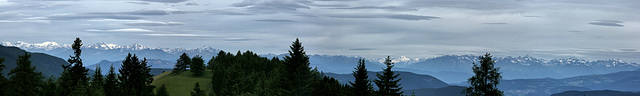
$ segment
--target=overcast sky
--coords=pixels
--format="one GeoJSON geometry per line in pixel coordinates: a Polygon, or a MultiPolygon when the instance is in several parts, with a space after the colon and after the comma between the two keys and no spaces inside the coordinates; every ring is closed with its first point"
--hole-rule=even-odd
{"type": "Polygon", "coordinates": [[[299,37],[309,54],[347,55],[362,56],[370,58],[381,58],[387,55],[396,56],[406,56],[412,58],[423,58],[444,55],[457,55],[468,54],[479,55],[488,52],[498,56],[523,56],[528,55],[541,58],[568,58],[572,57],[587,59],[619,59],[636,62],[640,62],[640,0],[635,0],[136,0],[0,0],[0,41],[14,42],[19,41],[34,43],[49,41],[70,44],[78,36],[87,44],[103,42],[125,45],[137,43],[151,47],[174,48],[178,47],[189,48],[208,46],[228,51],[251,50],[260,53],[285,53],[290,43],[299,37]]]}

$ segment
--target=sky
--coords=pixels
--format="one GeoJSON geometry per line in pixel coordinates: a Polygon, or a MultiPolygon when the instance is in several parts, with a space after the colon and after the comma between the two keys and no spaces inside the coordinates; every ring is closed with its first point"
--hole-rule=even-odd
{"type": "Polygon", "coordinates": [[[140,44],[151,47],[166,48],[193,48],[208,46],[228,51],[249,50],[262,54],[271,53],[279,54],[286,53],[290,44],[297,38],[301,40],[308,54],[345,55],[376,58],[404,56],[412,58],[426,58],[444,55],[462,55],[466,54],[479,55],[490,53],[497,56],[532,56],[540,58],[580,58],[589,60],[606,59],[618,59],[640,63],[640,1],[636,0],[423,0],[0,0],[0,41],[7,42],[23,41],[33,43],[52,41],[69,45],[76,37],[80,37],[85,44],[104,42],[122,45],[140,44]]]}

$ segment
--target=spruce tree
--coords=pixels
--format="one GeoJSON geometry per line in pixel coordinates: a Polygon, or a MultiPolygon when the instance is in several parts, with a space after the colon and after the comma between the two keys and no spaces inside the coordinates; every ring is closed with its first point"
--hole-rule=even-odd
{"type": "Polygon", "coordinates": [[[164,84],[156,90],[156,96],[169,96],[166,86],[164,84]]]}
{"type": "Polygon", "coordinates": [[[205,96],[205,94],[203,90],[201,89],[200,88],[199,82],[196,82],[192,92],[191,91],[191,96],[205,96]]]}
{"type": "Polygon", "coordinates": [[[7,88],[7,80],[4,76],[4,73],[1,72],[4,70],[5,66],[3,63],[5,60],[5,58],[0,58],[0,95],[5,96],[6,96],[5,91],[4,93],[6,86],[7,88]]]}
{"type": "Polygon", "coordinates": [[[357,96],[370,96],[372,91],[373,91],[373,87],[369,79],[368,73],[365,64],[365,59],[361,58],[360,60],[359,58],[358,64],[356,68],[353,68],[357,71],[353,71],[353,75],[355,79],[354,82],[350,82],[349,80],[349,84],[354,88],[353,91],[354,91],[353,93],[357,96]]]}
{"type": "Polygon", "coordinates": [[[187,66],[191,64],[191,58],[185,53],[183,53],[179,58],[177,61],[177,62],[172,72],[172,73],[177,74],[179,74],[181,72],[186,71],[187,66]]]}
{"type": "Polygon", "coordinates": [[[49,77],[43,82],[42,87],[42,96],[58,96],[59,92],[58,94],[58,89],[57,89],[58,84],[55,77],[51,76],[49,77]]]}
{"type": "Polygon", "coordinates": [[[503,91],[498,90],[497,86],[502,78],[501,74],[499,71],[500,68],[496,68],[494,65],[495,61],[492,58],[489,53],[487,53],[483,56],[479,56],[480,64],[473,63],[474,66],[472,68],[475,75],[468,79],[468,81],[471,86],[470,86],[463,90],[463,94],[464,93],[468,96],[504,96],[503,91]]]}
{"type": "Polygon", "coordinates": [[[119,71],[120,75],[119,74],[118,78],[120,82],[119,86],[123,95],[144,96],[152,96],[153,94],[153,90],[154,86],[150,85],[153,80],[152,75],[149,73],[151,69],[147,66],[147,62],[145,57],[143,60],[139,60],[136,55],[134,55],[128,54],[126,58],[122,63],[122,67],[119,71]]]}
{"type": "Polygon", "coordinates": [[[203,56],[194,56],[191,61],[190,70],[192,73],[193,71],[193,76],[201,76],[204,72],[204,61],[202,57],[203,56]]]}
{"type": "Polygon", "coordinates": [[[403,91],[399,91],[403,88],[398,83],[401,79],[402,78],[398,78],[399,74],[393,74],[395,73],[391,70],[394,66],[389,56],[385,59],[384,63],[386,66],[386,68],[383,68],[383,70],[382,74],[377,73],[376,76],[379,78],[376,80],[374,80],[374,82],[379,89],[376,93],[379,95],[386,96],[398,96],[402,95],[403,91]],[[397,81],[396,79],[397,77],[397,81]]]}
{"type": "Polygon", "coordinates": [[[19,55],[16,63],[17,63],[15,68],[10,71],[9,75],[12,75],[9,79],[10,88],[9,88],[7,92],[10,93],[6,96],[39,96],[41,92],[41,87],[42,81],[44,77],[43,77],[41,72],[36,72],[35,66],[31,66],[31,61],[30,59],[31,55],[25,52],[25,54],[23,55],[19,55]]]}
{"type": "Polygon", "coordinates": [[[117,78],[117,74],[115,72],[115,68],[114,70],[113,63],[110,67],[108,74],[106,76],[105,82],[103,88],[104,92],[106,96],[118,96],[119,94],[119,88],[118,86],[119,82],[117,78]]]}
{"type": "Polygon", "coordinates": [[[82,41],[78,38],[77,37],[72,45],[72,49],[74,50],[74,56],[69,56],[71,57],[67,60],[69,63],[69,65],[62,65],[63,70],[64,69],[62,74],[58,81],[60,82],[60,88],[59,92],[61,96],[65,96],[74,94],[77,95],[83,94],[84,95],[88,94],[88,89],[86,85],[88,85],[89,78],[87,77],[88,73],[88,69],[83,66],[82,59],[80,58],[82,49],[80,49],[82,45],[82,41]]]}
{"type": "Polygon", "coordinates": [[[289,56],[284,57],[285,63],[285,72],[286,70],[288,76],[286,78],[288,79],[284,82],[288,82],[287,86],[283,89],[290,91],[295,96],[305,96],[309,95],[310,90],[309,85],[315,76],[312,76],[311,69],[309,66],[309,58],[306,54],[303,47],[301,42],[296,37],[296,39],[290,47],[291,50],[289,50],[289,56]]]}
{"type": "Polygon", "coordinates": [[[101,96],[105,95],[103,88],[104,84],[105,84],[104,81],[105,81],[101,72],[100,65],[97,65],[93,75],[92,76],[91,80],[90,85],[91,94],[94,96],[101,96]]]}

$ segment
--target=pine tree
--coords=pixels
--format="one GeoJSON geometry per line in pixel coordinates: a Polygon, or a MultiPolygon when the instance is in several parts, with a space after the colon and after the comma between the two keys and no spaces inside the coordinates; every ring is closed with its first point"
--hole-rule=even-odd
{"type": "Polygon", "coordinates": [[[191,67],[190,71],[193,72],[193,76],[201,76],[204,72],[204,61],[202,57],[203,56],[194,56],[191,61],[191,63],[190,67],[191,67]]]}
{"type": "Polygon", "coordinates": [[[156,90],[156,96],[169,96],[166,86],[164,84],[160,87],[158,87],[160,88],[156,90]]]}
{"type": "Polygon", "coordinates": [[[200,88],[199,82],[196,82],[192,92],[191,91],[191,96],[205,96],[205,94],[203,90],[201,89],[200,88]]]}
{"type": "Polygon", "coordinates": [[[3,63],[5,60],[5,58],[0,58],[0,95],[2,96],[6,96],[5,92],[3,92],[7,89],[5,89],[7,86],[6,81],[7,83],[7,79],[4,77],[4,73],[1,72],[4,70],[5,66],[3,63]]]}
{"type": "Polygon", "coordinates": [[[78,95],[82,94],[86,95],[88,91],[87,89],[88,89],[86,85],[88,85],[89,78],[87,77],[88,73],[88,69],[83,66],[82,59],[80,58],[81,54],[81,50],[82,42],[79,38],[76,38],[72,46],[72,48],[74,51],[74,56],[69,56],[71,57],[67,60],[69,63],[69,65],[62,65],[63,70],[64,69],[62,74],[58,81],[60,82],[60,88],[59,92],[61,96],[65,96],[73,94],[78,95]]]}
{"type": "Polygon", "coordinates": [[[94,96],[101,96],[105,95],[103,88],[104,88],[104,80],[103,76],[101,72],[100,65],[97,65],[93,75],[92,76],[91,80],[90,85],[91,94],[94,96]]]}
{"type": "Polygon", "coordinates": [[[311,69],[309,66],[309,58],[306,54],[303,47],[301,42],[296,37],[296,42],[295,40],[291,46],[290,45],[291,50],[289,50],[289,56],[284,57],[285,63],[285,72],[286,70],[288,76],[287,77],[288,86],[283,89],[285,89],[291,92],[295,96],[305,96],[309,95],[310,90],[309,85],[315,76],[312,76],[311,69]]]}
{"type": "Polygon", "coordinates": [[[151,69],[147,65],[146,58],[142,59],[144,60],[139,60],[136,55],[134,55],[128,54],[126,58],[122,63],[122,67],[119,71],[120,75],[119,74],[118,78],[121,83],[119,85],[120,89],[122,89],[121,93],[125,95],[142,96],[152,96],[153,94],[153,90],[154,86],[150,85],[153,80],[152,75],[149,73],[151,69]]]}
{"type": "Polygon", "coordinates": [[[373,91],[373,88],[372,83],[371,85],[367,72],[368,74],[365,64],[365,59],[363,59],[361,58],[358,62],[358,64],[356,68],[353,68],[357,71],[353,71],[353,75],[355,79],[354,83],[349,81],[349,82],[354,89],[353,92],[356,96],[370,96],[372,91],[373,91]]]}
{"type": "Polygon", "coordinates": [[[118,86],[119,82],[117,78],[117,74],[115,72],[115,68],[114,70],[113,63],[110,67],[108,74],[107,74],[103,88],[104,92],[106,96],[118,96],[119,94],[118,86]]]}
{"type": "Polygon", "coordinates": [[[10,88],[6,90],[10,94],[6,96],[36,96],[40,95],[41,91],[41,87],[42,81],[44,77],[43,77],[41,72],[36,72],[35,66],[31,66],[31,62],[30,59],[31,55],[25,52],[25,54],[23,55],[19,55],[17,60],[17,64],[15,68],[10,71],[9,75],[12,75],[9,79],[10,88]]]}
{"type": "Polygon", "coordinates": [[[499,71],[500,68],[495,68],[494,64],[495,62],[492,58],[488,52],[484,56],[480,56],[479,59],[480,64],[473,63],[473,68],[472,68],[475,75],[468,79],[468,81],[471,86],[470,86],[463,90],[463,94],[464,93],[468,96],[504,96],[503,91],[498,90],[497,86],[502,78],[501,74],[499,71]]]}
{"type": "Polygon", "coordinates": [[[42,95],[45,96],[58,96],[58,93],[59,95],[57,88],[59,87],[57,87],[58,85],[55,77],[51,76],[49,77],[48,77],[42,86],[42,95]]]}
{"type": "Polygon", "coordinates": [[[383,68],[383,70],[382,74],[377,74],[375,75],[379,78],[376,80],[374,80],[374,83],[378,86],[379,90],[376,92],[378,95],[387,96],[398,96],[402,95],[403,91],[399,91],[403,88],[397,83],[402,79],[397,77],[399,76],[399,74],[393,74],[395,73],[391,70],[394,66],[390,59],[389,55],[385,60],[384,64],[386,65],[386,68],[383,68]],[[395,80],[396,78],[398,79],[396,80],[395,80]]]}
{"type": "Polygon", "coordinates": [[[191,58],[185,53],[183,53],[177,61],[177,62],[172,72],[172,73],[179,74],[181,72],[186,71],[187,66],[191,64],[191,58]]]}

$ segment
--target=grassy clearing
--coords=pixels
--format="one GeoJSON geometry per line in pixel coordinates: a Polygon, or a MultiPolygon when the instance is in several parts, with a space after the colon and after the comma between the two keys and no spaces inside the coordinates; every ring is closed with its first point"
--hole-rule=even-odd
{"type": "Polygon", "coordinates": [[[212,90],[211,81],[212,75],[211,70],[205,70],[204,74],[202,76],[196,77],[192,76],[193,72],[183,72],[179,74],[171,74],[171,71],[168,71],[153,77],[154,80],[151,85],[157,86],[155,87],[158,88],[164,83],[167,88],[168,92],[170,96],[188,96],[193,89],[194,86],[196,82],[199,82],[201,87],[207,94],[212,90]]]}

